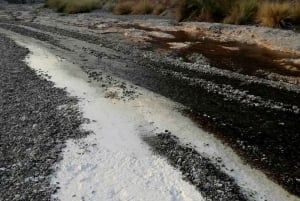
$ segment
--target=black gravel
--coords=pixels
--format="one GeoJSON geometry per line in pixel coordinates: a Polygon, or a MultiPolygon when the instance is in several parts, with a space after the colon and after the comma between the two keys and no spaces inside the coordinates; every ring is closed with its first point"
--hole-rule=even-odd
{"type": "MultiPolygon", "coordinates": [[[[282,87],[277,87],[263,83],[260,83],[255,80],[249,80],[237,79],[233,77],[228,77],[222,74],[217,74],[210,72],[200,72],[198,70],[187,68],[183,65],[171,62],[162,58],[145,58],[145,52],[137,48],[136,44],[120,44],[120,38],[113,40],[115,36],[110,38],[108,37],[97,36],[68,30],[61,29],[57,27],[53,27],[40,24],[25,22],[20,22],[4,21],[10,23],[21,24],[25,26],[31,27],[52,33],[69,37],[110,48],[124,54],[132,54],[129,56],[134,57],[134,61],[131,57],[131,60],[139,66],[143,66],[155,71],[162,69],[182,74],[191,78],[195,78],[208,80],[218,84],[226,84],[245,91],[257,96],[268,99],[268,98],[275,99],[283,103],[296,105],[300,107],[299,98],[300,98],[300,94],[289,90],[282,90],[282,87]]],[[[49,40],[51,36],[44,33],[42,38],[40,37],[40,33],[35,34],[33,31],[28,32],[25,28],[20,29],[14,28],[11,30],[29,36],[33,36],[43,41],[48,41],[57,46],[60,43],[53,39],[49,40]],[[44,39],[45,35],[47,35],[47,39],[44,39]]],[[[124,60],[129,57],[128,56],[120,59],[124,60]]],[[[110,58],[112,55],[103,55],[110,58]]],[[[101,53],[98,57],[104,57],[101,53]]],[[[98,51],[94,51],[95,55],[98,51]]],[[[119,73],[115,72],[111,71],[111,73],[119,73]]],[[[111,59],[117,59],[116,57],[111,59]]]]}
{"type": "MultiPolygon", "coordinates": [[[[300,196],[300,184],[299,180],[300,170],[299,164],[300,158],[300,115],[298,109],[300,105],[300,99],[299,86],[287,87],[284,83],[267,81],[252,77],[246,77],[223,71],[207,70],[202,67],[171,60],[164,57],[158,57],[149,51],[138,49],[135,45],[125,44],[120,40],[107,35],[96,36],[33,23],[21,23],[24,25],[55,34],[77,39],[115,50],[120,56],[99,55],[99,59],[105,56],[110,59],[128,64],[123,66],[111,66],[99,65],[97,70],[128,80],[135,84],[146,88],[183,104],[189,109],[186,113],[203,128],[210,131],[226,142],[239,153],[250,164],[262,170],[289,191],[296,195],[300,196]],[[247,99],[239,94],[246,93],[253,97],[262,99],[263,105],[254,99],[247,99]],[[278,108],[274,107],[274,103],[280,103],[278,108]],[[203,82],[199,84],[196,79],[203,82]],[[183,79],[184,75],[189,79],[183,79]]],[[[17,33],[28,35],[26,30],[14,29],[17,33]]],[[[31,37],[39,38],[39,34],[32,31],[31,37]]],[[[82,54],[89,54],[89,52],[82,52],[82,54]]],[[[93,54],[99,54],[94,50],[93,54]]]]}
{"type": "Polygon", "coordinates": [[[19,4],[34,3],[39,3],[47,1],[45,0],[5,0],[9,3],[19,4]]]}
{"type": "Polygon", "coordinates": [[[146,137],[144,139],[151,147],[155,152],[167,158],[171,165],[172,165],[181,171],[185,179],[191,183],[196,186],[206,200],[221,201],[243,201],[248,200],[234,180],[226,174],[221,171],[219,166],[214,164],[208,159],[202,156],[192,148],[186,145],[182,145],[176,137],[167,132],[158,134],[156,136],[146,137]]]}
{"type": "Polygon", "coordinates": [[[37,39],[41,41],[50,43],[57,46],[63,49],[67,50],[69,50],[58,42],[60,41],[56,39],[48,34],[33,31],[22,27],[16,26],[12,24],[5,24],[6,20],[2,21],[0,19],[0,27],[17,33],[30,37],[34,36],[37,39]]]}
{"type": "Polygon", "coordinates": [[[78,138],[88,135],[79,129],[83,121],[79,112],[76,107],[77,103],[76,98],[71,97],[63,90],[54,87],[52,83],[40,77],[22,61],[28,53],[28,50],[18,46],[12,41],[0,34],[0,138],[0,201],[32,200],[39,201],[51,199],[51,195],[57,190],[56,186],[50,184],[50,177],[53,172],[53,165],[62,158],[61,153],[66,140],[72,138],[78,138]]]}
{"type": "Polygon", "coordinates": [[[289,111],[280,111],[268,105],[268,100],[285,104],[289,104],[299,106],[300,94],[293,91],[259,82],[254,78],[250,81],[222,75],[217,75],[212,72],[205,73],[200,71],[192,70],[179,63],[172,63],[161,57],[155,58],[141,56],[147,51],[136,50],[134,46],[118,44],[102,36],[98,37],[90,35],[43,25],[25,23],[27,25],[39,29],[97,44],[119,51],[119,53],[127,53],[128,60],[121,58],[112,58],[110,59],[126,62],[131,62],[128,67],[111,66],[107,67],[99,65],[99,69],[122,78],[181,103],[191,109],[185,112],[204,129],[210,131],[223,140],[231,145],[249,163],[262,170],[289,191],[300,196],[299,168],[300,152],[300,114],[289,111]],[[266,100],[266,104],[263,106],[253,101],[248,101],[242,98],[238,99],[224,97],[220,90],[215,88],[208,90],[210,82],[221,87],[228,85],[234,88],[224,93],[235,95],[235,89],[245,91],[251,95],[260,97],[266,100]],[[208,81],[207,85],[194,82],[193,78],[201,79],[208,81]],[[185,80],[180,76],[173,76],[180,74],[192,79],[190,80],[185,80]]]}

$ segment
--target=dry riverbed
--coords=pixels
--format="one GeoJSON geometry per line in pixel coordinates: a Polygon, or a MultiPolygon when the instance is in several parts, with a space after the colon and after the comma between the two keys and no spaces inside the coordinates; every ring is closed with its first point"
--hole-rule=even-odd
{"type": "MultiPolygon", "coordinates": [[[[7,135],[1,146],[2,152],[24,152],[25,156],[20,162],[18,153],[12,159],[2,154],[0,161],[0,172],[4,188],[0,190],[0,194],[5,200],[16,200],[41,198],[48,200],[53,197],[63,200],[259,200],[299,200],[300,178],[299,166],[300,118],[300,86],[300,35],[291,31],[275,30],[267,28],[203,23],[178,23],[172,20],[148,16],[117,16],[101,11],[86,14],[62,15],[37,6],[3,5],[0,11],[1,54],[3,73],[1,84],[9,83],[8,88],[18,83],[18,75],[12,76],[19,65],[38,81],[32,82],[36,88],[40,82],[59,97],[54,104],[51,97],[46,104],[42,101],[44,94],[39,95],[40,88],[30,92],[12,91],[29,109],[25,113],[35,113],[36,105],[30,106],[33,101],[23,97],[42,97],[41,102],[50,108],[54,115],[59,115],[69,107],[73,108],[70,112],[62,115],[62,119],[71,119],[74,124],[56,123],[56,118],[50,120],[57,128],[54,136],[50,137],[46,132],[23,136],[43,159],[32,158],[32,150],[22,145],[21,133],[33,133],[28,130],[8,129],[12,118],[18,128],[27,119],[14,117],[13,104],[21,105],[11,101],[9,89],[3,91],[1,111],[6,111],[7,118],[1,117],[2,129],[7,135]],[[55,153],[44,168],[46,152],[55,153]],[[44,140],[52,140],[47,150],[41,151],[44,140]],[[38,170],[31,173],[25,164],[32,164],[38,170]],[[13,151],[4,145],[6,141],[16,145],[13,151]],[[28,67],[22,61],[28,53],[27,47],[31,53],[26,60],[28,67]],[[37,182],[35,187],[29,187],[28,182],[37,182]],[[16,197],[19,188],[25,193],[16,197]],[[32,69],[43,74],[32,75],[32,69]],[[58,128],[66,133],[62,138],[58,128]],[[35,134],[41,142],[33,141],[35,134]],[[5,77],[15,78],[4,82],[5,77]],[[86,135],[84,139],[74,140],[86,135]],[[66,91],[73,97],[66,96],[66,91]],[[62,108],[57,110],[51,107],[62,108]]],[[[25,124],[31,129],[36,129],[36,118],[43,120],[48,110],[25,124]]],[[[27,86],[25,77],[22,85],[27,86]]]]}

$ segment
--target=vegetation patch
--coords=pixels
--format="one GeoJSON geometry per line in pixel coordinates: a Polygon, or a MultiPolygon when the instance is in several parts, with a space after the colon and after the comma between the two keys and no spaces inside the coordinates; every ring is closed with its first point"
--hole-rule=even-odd
{"type": "Polygon", "coordinates": [[[225,17],[224,22],[224,23],[235,24],[243,24],[252,23],[255,15],[257,11],[258,7],[258,5],[257,0],[242,0],[235,2],[235,3],[231,8],[228,15],[225,17]]]}
{"type": "Polygon", "coordinates": [[[205,0],[181,0],[177,8],[176,15],[176,19],[179,21],[186,20],[186,19],[190,20],[207,21],[216,21],[216,20],[224,15],[223,10],[221,6],[221,2],[225,1],[223,0],[219,1],[205,0]]]}
{"type": "Polygon", "coordinates": [[[126,15],[132,13],[133,7],[135,3],[134,1],[127,1],[125,2],[120,2],[116,4],[113,10],[114,14],[122,15],[126,15]]]}
{"type": "Polygon", "coordinates": [[[59,12],[62,12],[72,14],[76,13],[89,12],[96,9],[101,8],[101,2],[98,0],[48,0],[46,5],[51,8],[54,9],[55,9],[59,12]]]}
{"type": "Polygon", "coordinates": [[[137,15],[150,14],[159,15],[164,12],[167,8],[173,6],[174,2],[173,3],[166,1],[145,0],[121,0],[116,3],[116,4],[113,10],[114,13],[120,15],[132,14],[137,15]]]}
{"type": "Polygon", "coordinates": [[[151,14],[154,8],[152,4],[148,1],[140,1],[136,3],[133,7],[132,15],[133,14],[151,14]]]}
{"type": "Polygon", "coordinates": [[[155,15],[160,15],[162,13],[166,10],[166,6],[162,5],[158,5],[155,7],[154,8],[152,13],[155,15]]]}
{"type": "Polygon", "coordinates": [[[221,22],[233,24],[259,24],[265,26],[277,28],[284,28],[292,25],[293,24],[300,24],[300,2],[294,1],[276,1],[254,0],[185,0],[181,0],[177,7],[176,18],[179,21],[193,20],[200,21],[217,22],[221,22]]]}
{"type": "Polygon", "coordinates": [[[288,21],[292,19],[292,13],[291,4],[287,2],[282,3],[274,2],[264,2],[259,5],[259,8],[257,14],[257,22],[264,26],[272,27],[277,28],[282,27],[286,27],[288,21]]]}
{"type": "Polygon", "coordinates": [[[292,13],[293,23],[296,24],[300,24],[300,2],[299,2],[295,4],[292,9],[292,13]]]}
{"type": "Polygon", "coordinates": [[[100,0],[47,0],[47,6],[54,9],[55,9],[59,12],[72,13],[88,12],[101,7],[101,4],[111,3],[109,9],[115,14],[121,15],[134,14],[141,15],[145,14],[164,15],[173,16],[178,21],[194,21],[219,22],[238,25],[241,24],[256,24],[276,28],[285,28],[293,25],[300,24],[300,0],[293,1],[285,0],[278,1],[272,0],[159,0],[112,0],[108,1],[100,0]]]}

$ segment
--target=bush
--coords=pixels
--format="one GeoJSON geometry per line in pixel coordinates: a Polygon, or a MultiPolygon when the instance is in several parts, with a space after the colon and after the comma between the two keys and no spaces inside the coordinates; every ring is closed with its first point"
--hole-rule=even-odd
{"type": "Polygon", "coordinates": [[[55,9],[59,12],[63,12],[72,14],[75,13],[88,12],[95,9],[101,8],[101,4],[100,4],[99,0],[48,0],[47,2],[47,6],[51,8],[55,9]]]}
{"type": "Polygon", "coordinates": [[[242,0],[237,2],[232,6],[232,7],[229,12],[229,15],[224,19],[224,23],[235,24],[244,24],[248,23],[253,22],[254,19],[253,19],[256,14],[258,8],[258,4],[257,0],[242,0]]]}
{"type": "Polygon", "coordinates": [[[276,28],[282,28],[286,26],[287,21],[292,19],[291,4],[286,2],[282,3],[270,2],[264,2],[259,4],[259,6],[256,18],[258,23],[262,24],[260,25],[276,28]]]}

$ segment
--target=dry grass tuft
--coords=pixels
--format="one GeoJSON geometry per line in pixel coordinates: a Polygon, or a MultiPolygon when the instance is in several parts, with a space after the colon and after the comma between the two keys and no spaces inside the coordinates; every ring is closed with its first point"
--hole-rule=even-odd
{"type": "Polygon", "coordinates": [[[258,8],[258,4],[257,0],[239,0],[241,1],[237,1],[232,7],[229,12],[229,15],[224,19],[224,23],[235,24],[239,25],[240,24],[244,24],[253,22],[253,19],[256,13],[258,8]]]}
{"type": "Polygon", "coordinates": [[[182,0],[181,2],[180,0],[176,10],[176,19],[177,21],[181,21],[185,19],[190,19],[200,15],[203,7],[202,2],[198,0],[182,0]]]}
{"type": "Polygon", "coordinates": [[[129,14],[143,15],[144,14],[153,14],[158,15],[165,11],[167,7],[165,5],[163,2],[156,1],[150,0],[122,0],[124,1],[119,1],[115,6],[113,12],[116,14],[120,14],[124,15],[129,14]]]}
{"type": "Polygon", "coordinates": [[[172,16],[176,10],[176,20],[180,21],[187,20],[191,20],[213,22],[221,22],[233,24],[251,24],[255,22],[262,24],[260,25],[278,28],[282,28],[296,24],[300,24],[300,0],[251,0],[109,0],[111,1],[103,0],[47,0],[47,6],[51,8],[55,9],[59,12],[74,13],[88,12],[92,10],[100,8],[102,3],[105,7],[105,8],[113,11],[113,13],[122,15],[129,14],[150,14],[159,15],[167,10],[166,15],[172,16]]]}
{"type": "Polygon", "coordinates": [[[231,6],[235,0],[217,0],[219,1],[213,0],[181,0],[177,7],[176,14],[176,19],[179,21],[186,20],[184,19],[190,20],[190,19],[194,20],[205,21],[219,21],[223,20],[223,19],[228,12],[228,9],[232,7],[231,6]]]}
{"type": "Polygon", "coordinates": [[[48,0],[47,2],[47,6],[51,8],[55,9],[59,12],[63,12],[72,14],[77,13],[88,12],[95,9],[101,8],[101,5],[99,0],[48,0]]]}
{"type": "Polygon", "coordinates": [[[233,24],[247,24],[257,22],[264,26],[279,28],[287,27],[288,23],[300,24],[300,2],[285,1],[285,0],[280,1],[276,1],[276,2],[272,0],[268,1],[264,0],[180,0],[176,12],[176,20],[180,21],[187,20],[208,21],[221,22],[233,24]]]}
{"type": "Polygon", "coordinates": [[[292,19],[291,4],[287,2],[282,3],[268,2],[263,2],[261,3],[260,3],[256,17],[257,20],[261,25],[276,28],[281,28],[286,26],[286,21],[292,19]]]}
{"type": "Polygon", "coordinates": [[[132,12],[132,14],[137,14],[141,15],[144,14],[148,14],[152,13],[152,12],[154,8],[150,2],[148,1],[143,1],[145,0],[141,1],[140,1],[136,3],[133,7],[132,12]]]}
{"type": "Polygon", "coordinates": [[[152,13],[155,15],[159,15],[165,11],[166,9],[167,8],[163,5],[156,5],[154,8],[152,13]]]}
{"type": "Polygon", "coordinates": [[[293,22],[296,24],[300,24],[300,2],[299,2],[295,4],[292,9],[292,14],[293,22]]]}
{"type": "Polygon", "coordinates": [[[115,14],[122,15],[126,15],[132,13],[133,9],[133,7],[136,3],[133,1],[127,1],[125,2],[118,2],[115,6],[113,10],[114,15],[115,14]]]}

